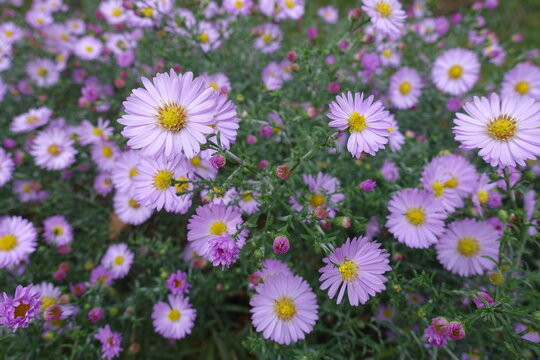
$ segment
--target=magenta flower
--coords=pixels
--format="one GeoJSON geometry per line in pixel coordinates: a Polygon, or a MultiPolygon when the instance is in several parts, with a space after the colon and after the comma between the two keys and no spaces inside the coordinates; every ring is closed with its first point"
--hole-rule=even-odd
{"type": "Polygon", "coordinates": [[[478,291],[473,297],[473,301],[478,308],[481,308],[485,306],[484,302],[479,298],[482,298],[487,304],[488,305],[493,305],[494,301],[489,294],[486,293],[481,291],[478,291]]]}
{"type": "Polygon", "coordinates": [[[347,239],[347,241],[340,247],[335,249],[331,255],[323,259],[325,266],[318,271],[322,273],[320,278],[322,290],[329,289],[328,294],[330,298],[334,297],[338,291],[337,304],[340,304],[346,290],[348,297],[349,303],[353,306],[366,303],[370,296],[374,296],[385,289],[384,283],[388,280],[383,274],[391,269],[389,265],[389,255],[384,249],[380,249],[379,243],[369,241],[366,237],[347,239]]]}
{"type": "Polygon", "coordinates": [[[103,327],[98,329],[98,333],[94,335],[94,338],[100,341],[102,345],[102,356],[109,360],[113,358],[118,356],[122,350],[121,344],[122,342],[122,333],[112,332],[108,324],[103,327]]]}
{"type": "Polygon", "coordinates": [[[88,319],[94,324],[100,321],[103,317],[104,312],[102,308],[94,308],[88,312],[88,319]]]}
{"type": "Polygon", "coordinates": [[[283,254],[287,253],[290,247],[289,239],[287,237],[283,236],[278,236],[274,239],[273,243],[273,247],[274,253],[279,254],[283,254]]]}
{"type": "Polygon", "coordinates": [[[168,295],[168,302],[164,302],[160,301],[154,305],[152,313],[152,320],[155,331],[164,337],[170,339],[181,339],[191,333],[196,316],[196,310],[192,308],[189,302],[189,298],[178,295],[168,295]]]}
{"type": "Polygon", "coordinates": [[[207,256],[208,260],[212,262],[213,266],[222,266],[222,270],[226,267],[228,267],[238,259],[240,252],[235,240],[228,235],[221,236],[213,236],[209,241],[209,252],[207,256]]]}
{"type": "Polygon", "coordinates": [[[180,270],[179,270],[171,274],[167,280],[166,284],[168,289],[170,290],[173,295],[180,295],[188,292],[191,285],[187,282],[187,274],[180,270]]]}
{"type": "Polygon", "coordinates": [[[446,327],[448,323],[447,320],[441,317],[437,317],[432,319],[431,325],[426,328],[424,332],[424,336],[429,343],[434,346],[439,347],[445,346],[447,342],[447,338],[446,327]]]}
{"type": "Polygon", "coordinates": [[[461,323],[456,321],[452,321],[452,322],[447,323],[445,327],[444,328],[445,334],[453,340],[459,340],[463,338],[466,334],[462,324],[461,323]]]}
{"type": "Polygon", "coordinates": [[[359,186],[362,191],[366,192],[370,192],[374,190],[377,184],[376,181],[375,181],[371,179],[367,179],[363,181],[362,181],[359,186]]]}
{"type": "Polygon", "coordinates": [[[39,294],[32,287],[32,285],[25,287],[18,285],[16,289],[13,298],[3,291],[0,301],[0,325],[11,327],[14,332],[20,327],[24,328],[28,327],[29,323],[36,315],[42,303],[39,299],[39,294]]]}

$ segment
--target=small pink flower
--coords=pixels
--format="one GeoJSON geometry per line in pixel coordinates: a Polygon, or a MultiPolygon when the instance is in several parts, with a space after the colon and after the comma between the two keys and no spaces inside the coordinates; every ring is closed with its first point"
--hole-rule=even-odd
{"type": "Polygon", "coordinates": [[[289,178],[290,174],[290,170],[288,166],[286,165],[281,165],[276,168],[276,173],[277,177],[283,180],[289,178]]]}
{"type": "Polygon", "coordinates": [[[465,337],[465,331],[461,323],[456,321],[452,321],[447,324],[444,329],[445,333],[449,337],[453,340],[459,340],[465,337]]]}
{"type": "Polygon", "coordinates": [[[362,181],[359,186],[361,190],[366,192],[370,192],[374,190],[377,184],[374,180],[370,179],[365,179],[367,180],[362,181]]]}
{"type": "Polygon", "coordinates": [[[479,298],[481,298],[489,305],[493,305],[494,303],[494,301],[489,294],[488,294],[484,292],[480,291],[474,296],[473,297],[473,301],[478,308],[481,308],[485,306],[484,302],[479,298]]]}
{"type": "Polygon", "coordinates": [[[290,247],[289,239],[287,237],[283,236],[279,236],[274,239],[273,246],[274,253],[279,254],[283,254],[287,253],[290,247]]]}
{"type": "Polygon", "coordinates": [[[222,168],[224,167],[226,163],[226,159],[221,155],[218,154],[210,158],[210,161],[213,167],[217,169],[222,168]]]}
{"type": "Polygon", "coordinates": [[[94,324],[101,320],[103,317],[103,309],[99,308],[93,308],[88,314],[88,319],[94,324]]]}

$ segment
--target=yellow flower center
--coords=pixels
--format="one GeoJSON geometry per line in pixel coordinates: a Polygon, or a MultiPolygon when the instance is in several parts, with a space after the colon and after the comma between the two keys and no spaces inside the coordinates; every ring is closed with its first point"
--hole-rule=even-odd
{"type": "Polygon", "coordinates": [[[38,117],[36,116],[29,116],[26,118],[26,122],[30,124],[31,124],[38,120],[38,117]]]}
{"type": "Polygon", "coordinates": [[[387,308],[383,310],[383,314],[386,318],[390,318],[392,315],[392,310],[388,308],[387,308]]]}
{"type": "Polygon", "coordinates": [[[138,174],[138,172],[135,167],[132,167],[129,172],[129,178],[131,179],[138,174]]]}
{"type": "Polygon", "coordinates": [[[490,136],[494,139],[501,141],[507,141],[514,137],[516,132],[517,128],[516,122],[506,116],[502,116],[497,119],[489,123],[487,127],[487,131],[490,136]]]}
{"type": "Polygon", "coordinates": [[[210,82],[209,87],[211,87],[215,90],[218,90],[219,88],[219,86],[215,83],[211,83],[210,82]]]}
{"type": "Polygon", "coordinates": [[[181,181],[186,183],[176,184],[175,185],[175,186],[177,193],[183,193],[188,191],[189,187],[189,183],[187,183],[188,179],[186,177],[182,176],[178,178],[177,177],[176,181],[181,181]]]}
{"type": "Polygon", "coordinates": [[[3,251],[9,251],[16,247],[17,245],[17,238],[12,234],[8,234],[1,237],[0,238],[0,250],[3,251]]]}
{"type": "Polygon", "coordinates": [[[119,266],[123,264],[124,262],[124,257],[120,256],[116,256],[114,259],[114,265],[119,266]]]}
{"type": "Polygon", "coordinates": [[[199,167],[201,162],[201,158],[198,156],[196,156],[191,159],[190,160],[191,165],[195,167],[199,167]]]}
{"type": "Polygon", "coordinates": [[[153,184],[156,189],[163,191],[167,190],[171,185],[171,184],[173,178],[173,174],[171,171],[167,170],[162,170],[158,171],[154,178],[154,180],[153,184]]]}
{"type": "Polygon", "coordinates": [[[289,9],[290,9],[294,8],[295,4],[293,0],[286,0],[285,2],[285,6],[289,9]]]}
{"type": "Polygon", "coordinates": [[[399,91],[402,95],[406,95],[409,94],[412,88],[411,84],[409,82],[405,81],[406,82],[401,83],[399,87],[399,91]]]}
{"type": "Polygon", "coordinates": [[[439,198],[443,196],[444,194],[444,185],[441,183],[437,181],[432,184],[432,189],[434,193],[435,197],[439,198]]]}
{"type": "Polygon", "coordinates": [[[310,203],[312,207],[317,207],[325,204],[325,197],[319,194],[312,194],[311,196],[310,203]]]}
{"type": "Polygon", "coordinates": [[[174,286],[177,288],[181,287],[183,283],[181,282],[183,281],[178,280],[174,280],[174,286]]]}
{"type": "Polygon", "coordinates": [[[209,41],[209,35],[206,33],[201,33],[200,36],[200,42],[203,43],[208,43],[209,41]]]}
{"type": "Polygon", "coordinates": [[[92,133],[93,135],[97,136],[101,136],[103,133],[102,129],[95,127],[97,128],[93,128],[92,133]]]}
{"type": "Polygon", "coordinates": [[[262,37],[262,40],[266,43],[270,43],[268,42],[272,41],[272,37],[271,35],[266,33],[266,35],[265,33],[262,37]]]}
{"type": "Polygon", "coordinates": [[[152,8],[148,7],[141,9],[141,12],[144,17],[152,17],[153,15],[154,10],[152,8]]]}
{"type": "Polygon", "coordinates": [[[48,72],[45,68],[41,67],[39,68],[38,68],[37,72],[39,76],[44,77],[46,76],[48,72]]]}
{"type": "Polygon", "coordinates": [[[283,321],[287,321],[291,319],[296,313],[296,306],[294,302],[291,298],[286,296],[283,296],[274,301],[274,310],[276,315],[279,319],[283,321]]]}
{"type": "Polygon", "coordinates": [[[139,203],[135,200],[134,199],[130,199],[128,203],[130,207],[136,209],[140,207],[139,203]]]}
{"type": "Polygon", "coordinates": [[[91,53],[93,51],[93,47],[91,46],[86,46],[85,48],[86,52],[91,53]]]}
{"type": "Polygon", "coordinates": [[[209,231],[211,235],[220,235],[223,233],[227,233],[227,228],[226,224],[220,221],[219,221],[212,223],[212,225],[210,227],[210,231],[209,231]]]}
{"type": "Polygon", "coordinates": [[[53,144],[54,145],[50,145],[47,150],[50,155],[55,156],[59,155],[60,153],[59,147],[57,145],[53,144]]]}
{"type": "Polygon", "coordinates": [[[477,194],[477,197],[480,203],[486,203],[488,200],[489,196],[488,192],[484,190],[479,190],[477,194]]]}
{"type": "Polygon", "coordinates": [[[118,17],[123,14],[122,13],[121,9],[117,8],[116,8],[112,10],[112,14],[114,17],[118,17]]]}
{"type": "Polygon", "coordinates": [[[451,188],[453,189],[457,187],[458,186],[458,182],[456,177],[452,177],[447,181],[445,182],[444,187],[447,188],[451,188]]]}
{"type": "Polygon", "coordinates": [[[253,198],[252,194],[250,192],[246,191],[244,191],[243,194],[242,201],[247,202],[251,201],[253,198]]]}
{"type": "Polygon", "coordinates": [[[44,297],[40,298],[40,300],[43,304],[39,307],[43,310],[47,308],[52,305],[54,305],[57,303],[56,299],[49,297],[44,297]]]}
{"type": "Polygon", "coordinates": [[[463,72],[463,70],[462,66],[458,65],[453,65],[449,70],[448,72],[448,76],[452,79],[458,79],[462,76],[463,72]]]}
{"type": "Polygon", "coordinates": [[[392,51],[388,49],[384,49],[382,53],[384,57],[389,58],[392,56],[392,51]]]}
{"type": "Polygon", "coordinates": [[[405,212],[405,216],[409,224],[416,226],[422,225],[425,221],[425,212],[423,208],[410,208],[405,212]]]}
{"type": "Polygon", "coordinates": [[[179,321],[181,317],[181,313],[176,309],[172,309],[167,316],[171,321],[175,322],[179,321]]]}
{"type": "Polygon", "coordinates": [[[457,250],[462,256],[467,257],[471,257],[475,255],[479,252],[480,248],[479,243],[475,238],[469,237],[464,237],[459,240],[457,246],[457,250]]]}
{"type": "Polygon", "coordinates": [[[29,306],[30,305],[21,303],[21,304],[15,307],[14,310],[14,314],[15,318],[20,317],[24,317],[28,311],[29,310],[29,306]]]}
{"type": "Polygon", "coordinates": [[[60,226],[58,225],[53,227],[53,231],[52,231],[54,235],[59,236],[63,234],[64,232],[63,228],[60,226]]]}
{"type": "Polygon", "coordinates": [[[159,121],[159,125],[164,129],[168,131],[176,133],[181,130],[186,126],[187,118],[186,110],[178,104],[172,103],[158,108],[157,120],[159,121]]]}
{"type": "Polygon", "coordinates": [[[515,91],[520,94],[523,95],[529,92],[530,88],[530,86],[529,82],[523,81],[519,81],[515,86],[515,91]]]}
{"type": "Polygon", "coordinates": [[[340,273],[343,281],[351,282],[355,277],[358,273],[358,267],[354,262],[349,260],[345,260],[341,265],[340,263],[338,270],[340,273]]]}
{"type": "Polygon", "coordinates": [[[8,36],[8,38],[13,36],[14,34],[13,32],[8,30],[9,31],[5,31],[4,33],[7,38],[8,36]]]}
{"type": "Polygon", "coordinates": [[[32,189],[30,185],[26,184],[25,184],[21,187],[23,188],[23,192],[27,194],[31,193],[32,191],[32,189]]]}
{"type": "Polygon", "coordinates": [[[243,6],[243,2],[242,0],[239,0],[235,1],[235,6],[237,9],[241,9],[243,6]]]}
{"type": "Polygon", "coordinates": [[[364,116],[365,115],[361,115],[357,112],[353,112],[349,117],[348,119],[349,129],[350,133],[356,132],[360,132],[367,128],[367,122],[364,116]]]}
{"type": "Polygon", "coordinates": [[[65,41],[69,40],[69,35],[65,33],[62,33],[60,36],[61,39],[65,41]]]}
{"type": "Polygon", "coordinates": [[[102,150],[102,155],[106,158],[111,158],[113,155],[113,151],[111,147],[106,145],[104,146],[103,146],[101,150],[102,150]]]}
{"type": "Polygon", "coordinates": [[[391,11],[392,9],[390,4],[383,1],[380,1],[375,4],[375,9],[382,17],[386,18],[390,16],[391,15],[391,11]]]}

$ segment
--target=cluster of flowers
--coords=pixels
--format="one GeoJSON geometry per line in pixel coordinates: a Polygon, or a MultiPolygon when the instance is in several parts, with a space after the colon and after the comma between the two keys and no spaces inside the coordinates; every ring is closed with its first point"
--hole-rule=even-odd
{"type": "MultiPolygon", "coordinates": [[[[102,198],[112,194],[113,213],[123,223],[139,227],[160,211],[186,216],[184,259],[201,268],[208,263],[224,271],[238,261],[258,229],[251,222],[260,215],[274,216],[276,211],[263,201],[274,188],[272,180],[281,186],[315,150],[311,149],[293,167],[283,164],[275,168],[276,179],[232,181],[251,165],[231,151],[240,130],[240,118],[250,120],[246,109],[238,110],[231,93],[235,86],[224,72],[198,75],[162,60],[153,68],[138,63],[137,50],[149,32],[159,29],[160,35],[181,38],[182,46],[210,56],[232,39],[234,24],[256,13],[264,17],[263,23],[251,28],[253,49],[266,57],[279,52],[286,37],[280,22],[301,20],[306,10],[304,0],[227,0],[206,2],[194,11],[176,6],[174,0],[105,0],[98,3],[96,17],[108,29],[76,17],[64,20],[68,7],[60,0],[35,0],[23,15],[30,32],[14,21],[0,22],[0,72],[11,68],[19,47],[28,39],[40,43],[46,56],[29,60],[24,67],[26,75],[8,85],[0,77],[0,98],[32,96],[60,85],[65,72],[71,71],[73,83],[81,88],[76,107],[100,117],[78,121],[59,117],[51,104],[18,111],[8,126],[14,137],[26,136],[21,147],[15,139],[5,138],[0,149],[0,189],[10,182],[20,202],[42,205],[51,195],[36,180],[23,180],[15,174],[28,152],[37,168],[48,172],[59,171],[62,181],[96,170],[92,189],[102,198]],[[114,62],[120,75],[110,84],[87,70],[89,63],[114,62]],[[121,106],[109,99],[133,77],[141,78],[121,106]],[[220,175],[231,159],[236,169],[217,186],[220,175]],[[141,69],[155,74],[152,78],[140,77],[141,69]],[[76,161],[88,158],[93,162],[78,165],[76,161]],[[112,122],[112,110],[122,114],[112,122]]],[[[370,21],[355,34],[372,48],[363,47],[353,55],[355,65],[334,71],[337,79],[326,86],[334,101],[324,101],[324,112],[310,102],[302,104],[310,126],[316,126],[315,118],[328,110],[324,126],[332,145],[325,153],[336,157],[346,149],[359,163],[387,148],[396,155],[415,134],[410,130],[400,132],[399,115],[419,108],[426,93],[437,91],[455,117],[451,134],[460,145],[460,153],[443,152],[429,159],[412,186],[401,188],[396,182],[401,177],[396,163],[386,159],[380,170],[384,179],[395,186],[395,192],[385,199],[386,229],[397,241],[413,249],[427,249],[434,244],[437,260],[448,272],[464,277],[489,273],[495,280],[505,255],[500,240],[511,224],[520,222],[524,235],[537,235],[538,217],[535,189],[523,191],[523,219],[494,217],[492,210],[501,208],[506,196],[515,203],[515,187],[527,167],[540,174],[540,166],[530,164],[540,156],[540,68],[528,60],[514,65],[498,84],[491,84],[488,96],[470,97],[481,80],[484,61],[500,67],[508,56],[495,34],[485,29],[468,32],[468,43],[479,45],[479,52],[446,44],[443,37],[464,20],[459,13],[451,17],[426,17],[425,1],[418,1],[406,12],[398,0],[363,0],[361,8],[351,10],[347,17],[354,23],[365,15],[370,21]],[[412,34],[420,41],[445,50],[432,61],[422,54],[415,66],[402,64],[406,37],[412,34]],[[341,92],[340,83],[348,83],[371,90],[341,92]],[[473,165],[473,149],[491,168],[479,171],[485,164],[473,165]]],[[[0,324],[6,333],[28,327],[32,319],[48,331],[59,331],[74,324],[76,315],[84,311],[76,303],[92,287],[103,288],[127,277],[138,256],[127,240],[107,246],[98,266],[88,265],[88,281],[71,284],[69,295],[50,282],[16,287],[13,297],[4,291],[0,300],[0,324]]],[[[260,269],[249,276],[251,323],[263,338],[287,345],[306,338],[318,322],[321,311],[314,288],[283,261],[268,257],[255,265],[260,269]]],[[[391,255],[376,237],[383,232],[376,215],[370,217],[363,236],[335,236],[338,246],[324,244],[318,287],[339,305],[345,299],[356,308],[386,290],[391,255]]],[[[0,217],[0,267],[15,277],[23,275],[38,247],[38,234],[62,256],[70,255],[78,226],[57,212],[41,221],[15,215],[0,217]]],[[[282,203],[305,228],[313,227],[324,236],[336,223],[347,230],[354,221],[347,210],[346,188],[337,177],[323,171],[303,172],[303,188],[292,189],[282,203]]],[[[192,332],[198,314],[189,297],[188,271],[176,270],[159,284],[168,294],[154,301],[150,317],[155,332],[168,340],[182,339],[192,332]]],[[[265,61],[257,79],[271,95],[287,87],[302,65],[297,52],[291,51],[280,61],[265,61]]],[[[465,337],[464,324],[436,316],[424,331],[426,341],[437,348],[465,337]]],[[[295,121],[285,119],[276,111],[269,111],[267,122],[257,120],[259,136],[247,134],[245,145],[254,146],[259,138],[282,143],[281,132],[295,121]]],[[[123,335],[107,322],[93,337],[102,344],[102,357],[112,359],[122,352],[123,335]]],[[[275,256],[287,254],[292,245],[284,230],[272,243],[275,256]]],[[[317,14],[326,24],[337,24],[339,9],[328,6],[317,9],[317,14]]],[[[71,271],[70,262],[60,262],[52,280],[63,283],[71,271]]],[[[488,293],[481,291],[472,300],[479,309],[495,303],[488,293]]],[[[92,325],[103,321],[104,309],[96,306],[86,313],[92,325]]],[[[307,30],[307,45],[312,45],[320,38],[316,26],[307,30]]],[[[359,186],[363,192],[374,192],[377,182],[366,178],[359,186]]],[[[13,0],[4,13],[15,16],[23,1],[13,0]]],[[[476,10],[497,8],[496,0],[475,3],[476,10]]],[[[346,52],[353,45],[345,39],[336,44],[338,52],[346,52]]],[[[376,319],[389,320],[392,311],[383,307],[376,319]]],[[[339,55],[328,55],[323,62],[331,69],[339,55]]],[[[534,329],[526,339],[538,343],[540,337],[534,329]]],[[[483,28],[486,19],[477,16],[476,28],[483,28]]],[[[263,159],[258,164],[260,170],[267,169],[269,162],[263,159]]],[[[46,102],[47,95],[38,95],[39,101],[46,102]]],[[[244,96],[236,95],[238,105],[244,96]]]]}

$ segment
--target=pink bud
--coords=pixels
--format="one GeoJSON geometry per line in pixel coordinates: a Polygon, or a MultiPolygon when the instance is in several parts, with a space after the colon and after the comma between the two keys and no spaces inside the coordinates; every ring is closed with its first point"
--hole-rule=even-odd
{"type": "Polygon", "coordinates": [[[290,247],[289,239],[287,237],[283,236],[279,236],[274,239],[273,246],[274,253],[279,254],[283,254],[287,253],[290,247]]]}
{"type": "Polygon", "coordinates": [[[290,170],[288,166],[286,165],[281,165],[276,168],[276,173],[277,177],[284,180],[288,178],[290,175],[290,170]]]}

